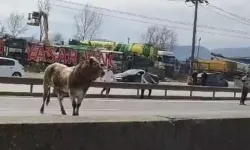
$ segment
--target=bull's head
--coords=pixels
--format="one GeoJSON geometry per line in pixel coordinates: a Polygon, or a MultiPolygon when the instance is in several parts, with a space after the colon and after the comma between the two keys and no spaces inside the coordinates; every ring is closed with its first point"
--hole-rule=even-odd
{"type": "Polygon", "coordinates": [[[99,77],[103,77],[105,74],[104,70],[103,69],[103,68],[98,60],[94,57],[90,57],[87,61],[88,61],[88,65],[87,69],[88,68],[87,70],[89,74],[90,75],[92,80],[95,80],[99,77]]]}

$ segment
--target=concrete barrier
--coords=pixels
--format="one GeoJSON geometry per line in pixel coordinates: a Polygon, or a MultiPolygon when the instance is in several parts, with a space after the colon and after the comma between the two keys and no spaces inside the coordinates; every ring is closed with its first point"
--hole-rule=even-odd
{"type": "Polygon", "coordinates": [[[13,120],[3,123],[1,117],[0,132],[0,149],[5,150],[9,149],[36,150],[120,150],[202,150],[250,150],[250,145],[249,141],[250,137],[250,119],[230,119],[184,120],[178,120],[158,119],[135,121],[112,121],[107,122],[103,121],[91,121],[86,117],[84,122],[79,122],[79,117],[71,117],[67,123],[62,123],[64,119],[60,117],[56,119],[52,117],[53,122],[51,121],[46,122],[44,117],[39,118],[40,121],[34,121],[34,118],[29,117],[27,118],[8,118],[8,120],[13,120]],[[61,120],[62,120],[57,122],[54,120],[61,120]]]}

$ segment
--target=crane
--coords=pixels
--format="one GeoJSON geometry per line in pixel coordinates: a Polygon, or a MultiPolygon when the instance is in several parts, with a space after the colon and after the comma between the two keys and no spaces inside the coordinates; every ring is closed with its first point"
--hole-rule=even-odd
{"type": "Polygon", "coordinates": [[[49,29],[48,20],[48,16],[45,12],[41,11],[37,12],[35,11],[33,12],[28,14],[28,18],[29,22],[27,22],[28,25],[35,26],[40,26],[41,28],[42,18],[43,18],[44,33],[45,35],[44,39],[44,43],[46,46],[50,45],[48,34],[49,29]]]}

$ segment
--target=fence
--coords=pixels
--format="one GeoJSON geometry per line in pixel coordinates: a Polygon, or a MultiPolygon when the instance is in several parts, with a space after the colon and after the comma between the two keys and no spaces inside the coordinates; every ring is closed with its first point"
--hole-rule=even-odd
{"type": "MultiPolygon", "coordinates": [[[[165,94],[161,95],[166,99],[168,98],[168,91],[189,91],[190,93],[188,97],[185,97],[181,96],[178,98],[183,99],[180,97],[192,99],[194,98],[193,93],[194,92],[211,92],[213,93],[211,98],[214,100],[215,99],[222,99],[218,97],[215,97],[215,93],[218,92],[229,92],[234,94],[234,96],[229,98],[237,99],[236,98],[236,94],[240,92],[241,92],[241,88],[234,88],[214,87],[206,87],[198,86],[178,85],[169,85],[161,84],[155,85],[140,83],[128,83],[114,82],[110,83],[98,82],[92,82],[91,87],[99,88],[103,88],[103,87],[107,88],[118,89],[132,89],[137,90],[137,98],[139,97],[139,93],[140,89],[145,89],[160,90],[165,91],[165,94]]],[[[9,84],[22,85],[20,84],[26,85],[30,85],[30,91],[25,93],[21,92],[23,96],[33,96],[38,94],[33,93],[33,87],[37,85],[42,85],[43,81],[42,79],[36,78],[25,78],[5,77],[1,77],[0,79],[0,83],[5,84],[9,84]]],[[[11,93],[13,93],[16,97],[15,92],[4,92],[7,93],[6,95],[12,95],[11,93]]],[[[1,95],[5,95],[3,92],[0,92],[1,95]]],[[[43,91],[38,95],[41,96],[42,92],[43,91]]],[[[119,96],[123,97],[123,94],[119,96]]],[[[106,96],[108,96],[107,93],[106,96]]]]}

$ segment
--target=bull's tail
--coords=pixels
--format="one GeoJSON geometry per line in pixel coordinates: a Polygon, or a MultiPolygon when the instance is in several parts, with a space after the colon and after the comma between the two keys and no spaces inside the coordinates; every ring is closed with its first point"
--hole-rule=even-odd
{"type": "Polygon", "coordinates": [[[43,103],[41,108],[40,111],[42,113],[44,112],[44,108],[45,102],[47,107],[50,101],[50,95],[51,79],[51,74],[53,73],[54,69],[55,68],[51,65],[47,67],[44,72],[43,85],[43,103]]]}
{"type": "Polygon", "coordinates": [[[43,90],[43,100],[44,104],[46,101],[46,105],[47,107],[50,101],[50,93],[51,89],[50,91],[51,85],[51,74],[52,74],[54,70],[53,66],[51,66],[47,68],[46,69],[44,73],[43,88],[44,92],[43,90]]]}
{"type": "Polygon", "coordinates": [[[50,87],[49,87],[45,90],[47,90],[44,94],[44,102],[45,100],[46,104],[47,107],[50,101],[50,87]]]}
{"type": "Polygon", "coordinates": [[[44,89],[43,94],[43,101],[40,111],[40,113],[44,113],[44,106],[46,101],[46,106],[48,106],[50,99],[50,87],[44,80],[43,87],[43,91],[44,89]]]}

